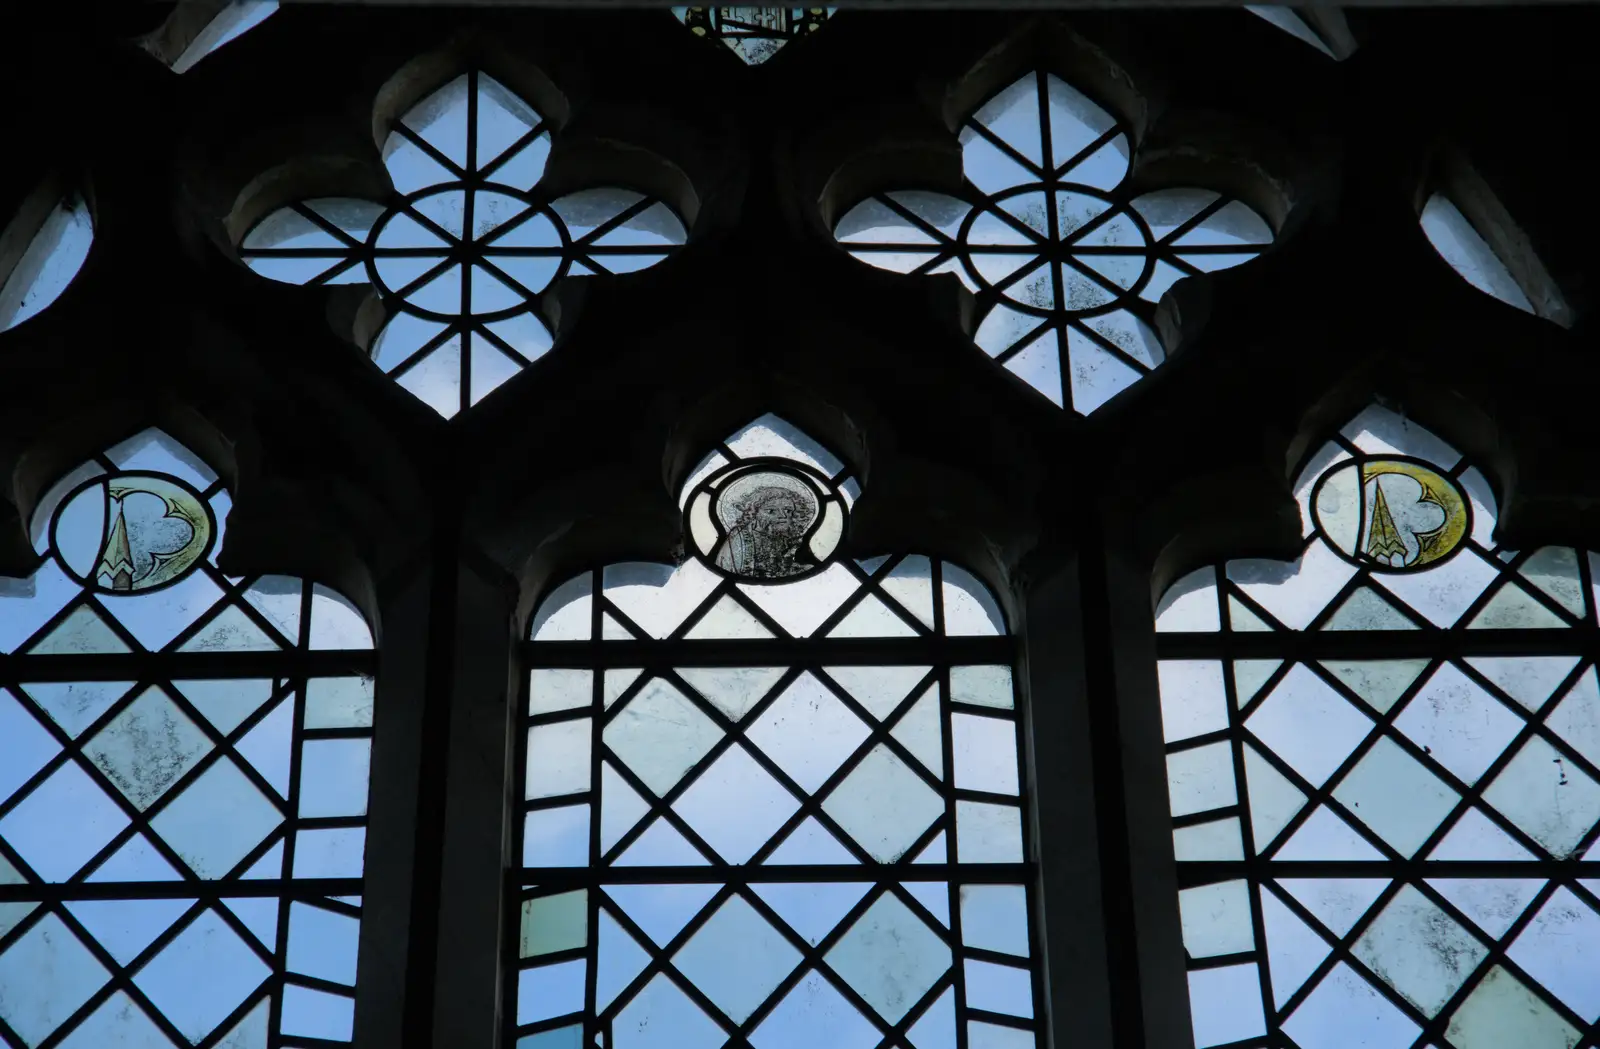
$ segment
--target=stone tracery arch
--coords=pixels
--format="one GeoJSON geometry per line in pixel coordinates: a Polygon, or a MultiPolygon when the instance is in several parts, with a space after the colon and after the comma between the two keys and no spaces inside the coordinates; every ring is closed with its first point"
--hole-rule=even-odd
{"type": "Polygon", "coordinates": [[[1600,920],[1593,849],[1600,827],[1593,555],[1566,547],[1507,550],[1495,534],[1496,498],[1482,473],[1450,445],[1414,422],[1374,405],[1308,458],[1295,484],[1305,545],[1299,561],[1235,560],[1193,572],[1170,587],[1157,609],[1162,713],[1196,1045],[1291,1038],[1314,1049],[1360,1038],[1473,1046],[1488,1037],[1570,1044],[1591,1033],[1600,1004],[1567,970],[1593,947],[1600,920]]]}

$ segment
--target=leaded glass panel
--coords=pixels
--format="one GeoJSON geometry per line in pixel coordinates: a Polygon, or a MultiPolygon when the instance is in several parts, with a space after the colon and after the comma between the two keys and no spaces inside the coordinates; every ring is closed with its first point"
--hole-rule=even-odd
{"type": "Polygon", "coordinates": [[[536,305],[539,294],[563,277],[634,272],[654,265],[686,240],[684,225],[666,204],[641,192],[617,187],[590,188],[553,199],[541,187],[553,129],[544,115],[487,74],[472,70],[447,83],[395,121],[381,151],[395,194],[381,202],[344,198],[316,198],[276,210],[257,223],[243,239],[239,254],[252,269],[265,277],[294,284],[372,283],[390,309],[390,319],[367,347],[375,364],[403,387],[447,419],[471,406],[548,351],[553,337],[536,305]]]}
{"type": "Polygon", "coordinates": [[[1296,483],[1306,545],[1299,561],[1235,560],[1188,575],[1167,591],[1157,614],[1160,682],[1196,1045],[1477,1049],[1493,1046],[1561,1047],[1593,1044],[1600,1015],[1600,783],[1600,686],[1596,678],[1595,554],[1563,547],[1512,551],[1495,542],[1496,497],[1481,473],[1444,441],[1401,416],[1373,406],[1313,454],[1296,483]]]}
{"type": "Polygon", "coordinates": [[[1127,185],[1134,145],[1127,128],[1095,101],[1051,73],[1028,73],[969,114],[960,132],[965,183],[961,196],[912,188],[880,194],[856,205],[837,224],[834,235],[853,255],[874,266],[908,274],[955,273],[978,299],[979,319],[974,338],[980,349],[1055,403],[1087,415],[1165,361],[1165,350],[1151,326],[1155,306],[1169,287],[1185,277],[1243,264],[1271,245],[1274,231],[1245,204],[1208,189],[1164,188],[1136,195],[1127,185]]]}
{"type": "Polygon", "coordinates": [[[161,432],[151,429],[86,462],[45,494],[32,523],[41,565],[29,579],[8,581],[0,596],[0,968],[0,1044],[15,1048],[220,1045],[238,1049],[348,1041],[351,1036],[373,711],[371,635],[361,615],[333,590],[286,576],[227,577],[215,565],[231,499],[212,469],[161,432]]]}
{"type": "Polygon", "coordinates": [[[718,7],[685,7],[673,7],[673,14],[697,36],[720,42],[747,64],[754,65],[767,61],[789,41],[816,31],[836,12],[834,7],[799,8],[746,6],[718,7]]]}
{"type": "Polygon", "coordinates": [[[514,999],[508,1035],[517,1046],[708,1047],[1036,1045],[1036,939],[1012,662],[1014,650],[996,602],[980,583],[960,567],[918,554],[855,561],[836,556],[858,488],[840,460],[781,420],[768,415],[727,439],[690,476],[681,495],[691,556],[680,565],[615,564],[579,576],[552,590],[530,623],[519,776],[524,796],[513,885],[514,999]]]}

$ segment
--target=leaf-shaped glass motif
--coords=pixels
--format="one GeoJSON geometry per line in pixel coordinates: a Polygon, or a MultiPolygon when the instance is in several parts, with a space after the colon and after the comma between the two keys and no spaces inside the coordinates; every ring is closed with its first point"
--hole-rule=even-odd
{"type": "MultiPolygon", "coordinates": [[[[1513,552],[1495,542],[1497,499],[1482,474],[1450,444],[1408,418],[1374,404],[1309,456],[1294,485],[1304,545],[1296,562],[1242,559],[1200,569],[1176,583],[1157,607],[1157,641],[1182,644],[1161,658],[1159,677],[1184,925],[1197,1046],[1249,1035],[1263,1045],[1447,1044],[1467,1049],[1506,1045],[1578,1045],[1600,1012],[1591,973],[1600,954],[1600,903],[1586,874],[1600,830],[1600,690],[1595,667],[1593,598],[1583,572],[1598,560],[1566,547],[1513,552]],[[1203,955],[1218,942],[1248,978],[1224,995],[1203,955]]],[[[1196,224],[1211,198],[1173,193],[1146,200],[1143,213],[1163,242],[1247,240],[1255,235],[1249,215],[1196,224]]]]}
{"type": "Polygon", "coordinates": [[[672,7],[672,14],[697,36],[722,43],[748,65],[760,64],[771,58],[785,43],[818,30],[837,11],[834,7],[798,8],[746,6],[698,7],[672,7]]]}
{"type": "Polygon", "coordinates": [[[632,190],[600,188],[579,191],[552,202],[537,192],[551,145],[551,125],[534,107],[485,72],[461,74],[417,103],[394,123],[381,152],[396,195],[382,203],[340,198],[304,201],[270,212],[245,235],[239,253],[249,267],[269,279],[298,284],[371,283],[391,308],[390,320],[368,347],[373,361],[403,387],[447,419],[476,403],[548,350],[552,338],[536,300],[551,284],[567,276],[634,272],[656,264],[688,239],[682,221],[665,203],[632,190]]]}
{"type": "Polygon", "coordinates": [[[1246,205],[1205,189],[1164,189],[1132,199],[1123,186],[1132,164],[1129,133],[1105,108],[1051,73],[1030,73],[994,95],[970,116],[960,133],[965,183],[961,197],[925,190],[892,192],[863,200],[839,219],[834,235],[855,257],[880,268],[913,275],[953,273],[978,297],[979,319],[974,339],[983,351],[1053,402],[1086,415],[1154,369],[1166,358],[1151,325],[1155,306],[1168,288],[1184,277],[1239,265],[1271,245],[1273,234],[1267,223],[1246,205]]]}

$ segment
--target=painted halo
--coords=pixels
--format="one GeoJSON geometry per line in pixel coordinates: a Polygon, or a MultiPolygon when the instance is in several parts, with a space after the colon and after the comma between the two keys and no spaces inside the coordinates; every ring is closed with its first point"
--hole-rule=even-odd
{"type": "Polygon", "coordinates": [[[741,580],[760,582],[788,581],[821,571],[842,540],[847,513],[843,499],[828,479],[788,459],[743,460],[717,472],[698,485],[686,503],[686,530],[698,554],[719,573],[741,580]]]}
{"type": "Polygon", "coordinates": [[[1318,528],[1336,550],[1353,561],[1387,571],[1416,571],[1437,563],[1454,554],[1471,530],[1471,504],[1458,483],[1424,461],[1394,457],[1347,461],[1334,465],[1319,478],[1312,494],[1312,507],[1318,528]]]}
{"type": "Polygon", "coordinates": [[[187,576],[210,550],[217,530],[207,503],[191,486],[174,476],[145,473],[123,473],[98,477],[64,498],[52,522],[52,548],[65,571],[82,584],[104,592],[122,594],[152,590],[173,584],[187,576]]]}

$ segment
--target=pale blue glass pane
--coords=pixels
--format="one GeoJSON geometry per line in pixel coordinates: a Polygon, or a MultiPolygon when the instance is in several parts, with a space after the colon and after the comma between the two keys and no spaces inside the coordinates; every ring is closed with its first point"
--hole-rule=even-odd
{"type": "Polygon", "coordinates": [[[293,873],[295,878],[347,878],[360,877],[363,872],[365,833],[363,828],[330,828],[300,831],[296,834],[293,873]]]}
{"type": "Polygon", "coordinates": [[[128,823],[127,817],[76,763],[70,763],[58,769],[0,821],[0,834],[45,881],[62,881],[78,870],[128,823]]]}
{"type": "Polygon", "coordinates": [[[532,811],[526,815],[524,825],[523,865],[533,867],[562,867],[585,866],[588,860],[590,805],[576,805],[532,811]]]}
{"type": "Polygon", "coordinates": [[[1255,964],[1191,971],[1189,975],[1191,1017],[1197,1049],[1263,1035],[1267,1031],[1260,998],[1259,974],[1255,964]]]}
{"type": "Polygon", "coordinates": [[[522,970],[518,977],[517,1000],[517,1020],[519,1024],[531,1023],[583,1010],[587,960],[578,959],[552,965],[522,970]]]}
{"type": "Polygon", "coordinates": [[[230,759],[223,758],[206,770],[152,820],[152,827],[202,878],[222,877],[284,820],[282,813],[250,782],[230,759]]]}
{"type": "Polygon", "coordinates": [[[307,817],[363,816],[366,810],[370,764],[371,742],[364,739],[337,739],[333,740],[309,740],[302,744],[299,805],[300,815],[307,817]]]}
{"type": "Polygon", "coordinates": [[[350,1040],[353,1023],[353,999],[287,983],[284,989],[282,1008],[283,1017],[280,1029],[284,1034],[344,1041],[350,1040]]]}
{"type": "Polygon", "coordinates": [[[134,982],[183,1034],[195,1042],[206,1036],[269,975],[270,970],[213,910],[207,909],[134,976],[134,982]]]}
{"type": "Polygon", "coordinates": [[[1026,891],[1021,885],[967,885],[960,888],[961,923],[964,945],[1024,957],[1030,954],[1026,891]]]}
{"type": "Polygon", "coordinates": [[[6,799],[60,750],[60,746],[34,715],[30,713],[7,691],[0,689],[0,799],[6,799]]]}
{"type": "Polygon", "coordinates": [[[296,902],[291,905],[287,962],[288,971],[353,986],[356,978],[357,946],[360,922],[356,918],[296,902]]]}
{"type": "Polygon", "coordinates": [[[313,678],[307,683],[304,723],[306,729],[369,727],[372,723],[374,696],[374,683],[371,677],[313,678]]]}
{"type": "Polygon", "coordinates": [[[1027,1018],[1033,1016],[1032,986],[1031,975],[1028,970],[969,959],[964,962],[968,1005],[972,1007],[1027,1018]]]}
{"type": "MultiPolygon", "coordinates": [[[[807,973],[773,1010],[752,1035],[751,1044],[757,1049],[873,1049],[882,1039],[877,1027],[846,999],[818,972],[814,970],[807,973]]],[[[712,1042],[712,1049],[721,1042],[712,1042]]]]}

